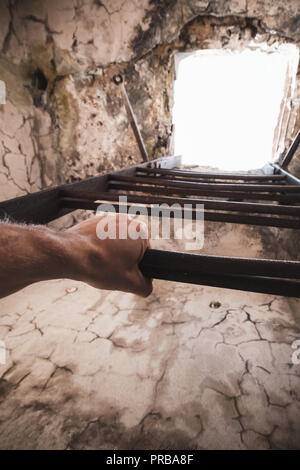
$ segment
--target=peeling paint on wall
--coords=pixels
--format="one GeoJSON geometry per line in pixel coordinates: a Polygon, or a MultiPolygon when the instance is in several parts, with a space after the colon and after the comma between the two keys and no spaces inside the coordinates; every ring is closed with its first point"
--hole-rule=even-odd
{"type": "MultiPolygon", "coordinates": [[[[120,92],[111,80],[114,73],[121,72],[125,77],[127,90],[139,123],[149,155],[153,158],[171,153],[173,83],[174,79],[173,53],[178,50],[185,51],[201,48],[245,47],[254,37],[258,41],[299,41],[297,25],[298,2],[276,2],[240,1],[222,2],[170,0],[166,2],[153,0],[140,2],[115,1],[113,8],[106,2],[65,0],[54,2],[39,2],[35,0],[20,2],[9,0],[1,3],[0,64],[0,78],[6,82],[8,104],[0,106],[1,117],[3,122],[1,144],[1,162],[0,175],[2,183],[1,200],[60,183],[71,181],[138,162],[140,158],[137,146],[128,123],[120,92]],[[24,149],[19,148],[20,142],[15,135],[16,129],[21,137],[24,149]]],[[[294,107],[298,108],[299,100],[295,99],[294,107]]]]}

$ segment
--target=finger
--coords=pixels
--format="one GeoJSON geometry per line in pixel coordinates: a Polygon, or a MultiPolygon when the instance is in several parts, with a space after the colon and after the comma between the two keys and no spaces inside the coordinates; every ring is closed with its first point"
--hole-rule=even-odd
{"type": "Polygon", "coordinates": [[[153,288],[152,279],[145,277],[138,268],[130,275],[131,292],[132,292],[140,296],[145,297],[149,296],[152,292],[153,288]]]}

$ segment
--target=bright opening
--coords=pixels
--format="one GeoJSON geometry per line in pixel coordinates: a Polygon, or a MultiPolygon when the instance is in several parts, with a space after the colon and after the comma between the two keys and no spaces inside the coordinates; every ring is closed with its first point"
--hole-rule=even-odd
{"type": "Polygon", "coordinates": [[[176,53],[176,76],[173,114],[175,154],[182,155],[183,163],[187,165],[207,166],[225,170],[246,170],[262,168],[266,162],[273,160],[282,150],[283,142],[278,142],[274,151],[274,143],[281,125],[287,125],[286,120],[282,120],[283,106],[290,106],[292,96],[295,86],[295,81],[298,63],[298,48],[293,45],[284,45],[274,48],[248,48],[240,51],[222,50],[202,50],[191,53],[176,53]]]}

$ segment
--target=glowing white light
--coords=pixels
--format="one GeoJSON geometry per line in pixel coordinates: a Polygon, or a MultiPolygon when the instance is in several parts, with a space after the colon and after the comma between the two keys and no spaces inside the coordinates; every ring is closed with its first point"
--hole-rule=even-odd
{"type": "Polygon", "coordinates": [[[203,50],[192,53],[177,53],[176,58],[176,74],[173,119],[175,127],[175,154],[183,155],[183,163],[210,166],[226,170],[244,170],[260,168],[268,161],[272,160],[272,148],[275,128],[277,123],[284,90],[287,67],[297,70],[298,52],[295,46],[288,45],[273,51],[260,49],[235,52],[228,50],[203,50]]]}

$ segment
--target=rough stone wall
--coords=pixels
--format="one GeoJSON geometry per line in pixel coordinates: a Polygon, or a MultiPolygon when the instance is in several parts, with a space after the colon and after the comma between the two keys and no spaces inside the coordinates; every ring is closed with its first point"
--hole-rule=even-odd
{"type": "Polygon", "coordinates": [[[279,41],[299,42],[299,3],[295,0],[274,2],[270,0],[195,1],[171,0],[166,1],[146,0],[139,2],[128,0],[101,1],[95,0],[26,1],[6,0],[0,2],[0,78],[5,81],[7,89],[7,103],[0,106],[1,123],[0,130],[0,162],[1,200],[13,197],[67,181],[67,182],[137,162],[140,156],[122,104],[121,92],[111,80],[114,73],[122,72],[126,79],[126,86],[151,158],[168,154],[171,150],[171,131],[172,85],[174,80],[173,53],[177,50],[189,50],[205,47],[241,47],[253,39],[270,42],[279,41]]]}

